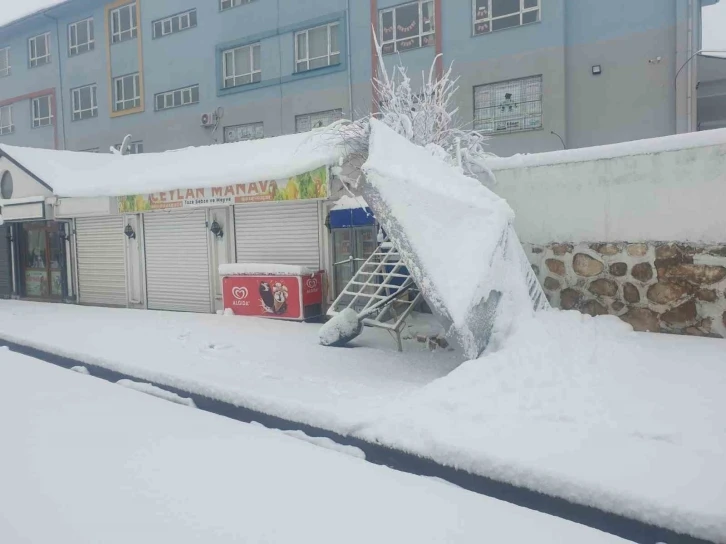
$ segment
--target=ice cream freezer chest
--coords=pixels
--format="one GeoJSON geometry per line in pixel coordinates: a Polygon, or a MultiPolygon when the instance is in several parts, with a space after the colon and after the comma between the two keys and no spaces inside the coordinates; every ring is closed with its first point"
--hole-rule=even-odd
{"type": "Polygon", "coordinates": [[[304,321],[321,317],[323,313],[323,285],[324,271],[319,271],[311,274],[299,275],[288,275],[242,274],[222,276],[224,305],[225,311],[231,310],[235,315],[265,317],[269,318],[304,321]]]}

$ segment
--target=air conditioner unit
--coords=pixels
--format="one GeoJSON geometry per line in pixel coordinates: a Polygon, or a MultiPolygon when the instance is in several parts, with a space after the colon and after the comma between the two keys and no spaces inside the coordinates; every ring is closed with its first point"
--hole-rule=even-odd
{"type": "Polygon", "coordinates": [[[217,121],[217,116],[216,112],[210,112],[201,114],[201,126],[206,127],[214,127],[217,121]]]}

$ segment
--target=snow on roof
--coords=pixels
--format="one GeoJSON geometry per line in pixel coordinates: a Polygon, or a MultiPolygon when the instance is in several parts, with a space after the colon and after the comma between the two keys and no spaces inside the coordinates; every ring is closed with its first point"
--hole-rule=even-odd
{"type": "Polygon", "coordinates": [[[165,152],[122,156],[109,153],[89,153],[18,147],[0,144],[0,151],[19,163],[52,188],[55,195],[63,197],[91,197],[142,194],[178,189],[201,188],[267,180],[282,180],[327,165],[336,164],[343,155],[343,148],[331,133],[321,130],[308,133],[283,136],[243,142],[187,148],[165,152]]]}
{"type": "Polygon", "coordinates": [[[485,164],[493,170],[501,170],[519,168],[608,159],[617,157],[658,153],[677,150],[726,144],[726,129],[713,130],[625,142],[607,145],[535,154],[518,154],[510,157],[486,159],[485,164]]]}
{"type": "Polygon", "coordinates": [[[369,206],[361,196],[355,197],[347,195],[343,195],[335,204],[332,209],[334,211],[363,208],[367,208],[369,206]]]}
{"type": "Polygon", "coordinates": [[[22,2],[11,2],[9,1],[3,2],[2,10],[0,10],[0,29],[9,25],[42,13],[55,6],[61,4],[68,3],[70,0],[26,0],[22,2]]]}

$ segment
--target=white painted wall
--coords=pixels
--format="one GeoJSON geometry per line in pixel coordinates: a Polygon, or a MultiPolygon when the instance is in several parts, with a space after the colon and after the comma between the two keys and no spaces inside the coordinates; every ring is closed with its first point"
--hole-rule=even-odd
{"type": "Polygon", "coordinates": [[[492,160],[490,164],[497,178],[497,185],[490,188],[507,200],[516,213],[515,227],[522,241],[535,244],[558,242],[676,241],[698,243],[726,243],[726,131],[711,131],[710,139],[694,140],[691,134],[602,147],[492,160]],[[628,145],[632,154],[627,154],[628,145]]]}

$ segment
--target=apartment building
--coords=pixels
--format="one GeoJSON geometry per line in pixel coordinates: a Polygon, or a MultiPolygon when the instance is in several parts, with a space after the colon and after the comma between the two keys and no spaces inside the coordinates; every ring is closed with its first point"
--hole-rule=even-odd
{"type": "Polygon", "coordinates": [[[434,65],[440,73],[452,62],[454,76],[459,78],[458,111],[461,123],[492,135],[489,148],[500,156],[588,146],[690,131],[697,128],[698,51],[701,47],[701,7],[717,0],[380,0],[120,0],[69,0],[0,27],[0,144],[105,152],[131,134],[130,152],[150,152],[305,131],[343,117],[359,117],[370,112],[373,97],[370,80],[378,67],[371,29],[377,31],[386,65],[401,61],[416,81],[434,65]]]}

